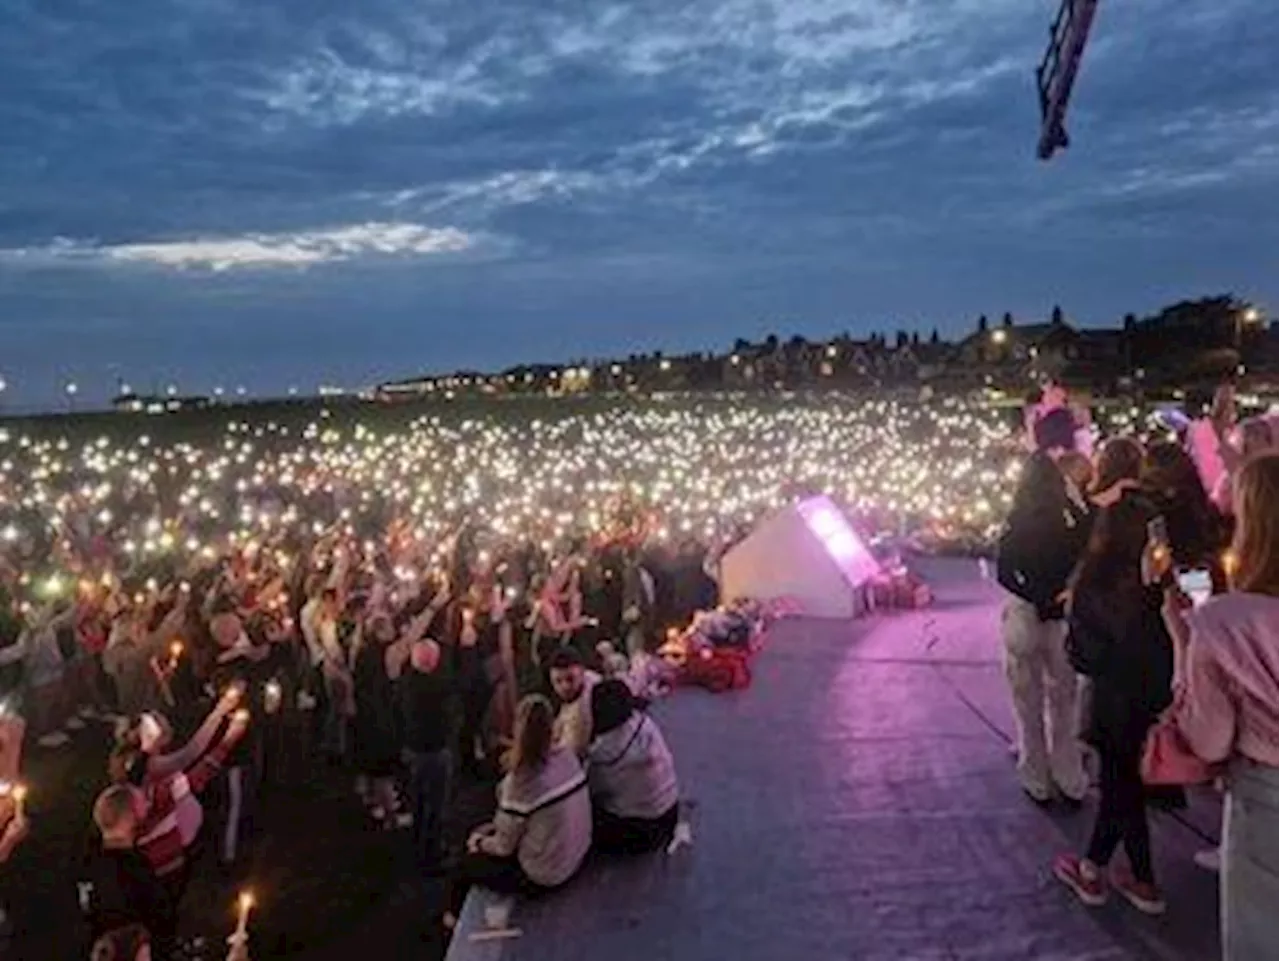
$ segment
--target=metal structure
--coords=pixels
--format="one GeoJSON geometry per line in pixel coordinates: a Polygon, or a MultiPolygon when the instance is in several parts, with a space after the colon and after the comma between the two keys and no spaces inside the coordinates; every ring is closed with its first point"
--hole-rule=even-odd
{"type": "Polygon", "coordinates": [[[1050,38],[1044,57],[1036,72],[1041,115],[1041,130],[1036,155],[1042,160],[1049,160],[1056,151],[1070,145],[1065,126],[1065,117],[1070,97],[1095,14],[1098,0],[1062,0],[1058,14],[1050,30],[1050,38]]]}

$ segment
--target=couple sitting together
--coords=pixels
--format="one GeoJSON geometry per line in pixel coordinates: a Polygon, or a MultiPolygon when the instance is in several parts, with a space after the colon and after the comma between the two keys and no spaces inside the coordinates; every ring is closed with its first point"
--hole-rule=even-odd
{"type": "Polygon", "coordinates": [[[672,839],[678,819],[679,791],[672,757],[658,726],[623,680],[603,680],[583,667],[575,652],[563,647],[551,663],[551,683],[563,705],[558,718],[549,699],[535,693],[518,704],[514,728],[514,744],[506,759],[507,774],[498,788],[498,809],[494,820],[472,832],[452,892],[446,925],[455,920],[471,885],[480,885],[502,893],[532,895],[564,885],[578,871],[592,848],[603,854],[634,854],[661,849],[672,839]]]}

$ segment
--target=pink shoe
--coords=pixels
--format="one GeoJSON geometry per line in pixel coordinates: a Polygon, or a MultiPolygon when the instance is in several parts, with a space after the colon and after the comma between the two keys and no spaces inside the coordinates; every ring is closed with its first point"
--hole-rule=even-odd
{"type": "Polygon", "coordinates": [[[1064,854],[1055,859],[1053,866],[1054,876],[1073,891],[1082,903],[1092,907],[1097,907],[1105,904],[1107,897],[1106,885],[1098,868],[1090,862],[1071,854],[1064,854]]]}
{"type": "Polygon", "coordinates": [[[1158,887],[1153,883],[1139,881],[1128,872],[1113,870],[1110,883],[1114,889],[1139,911],[1147,915],[1156,916],[1164,914],[1167,906],[1158,887]]]}

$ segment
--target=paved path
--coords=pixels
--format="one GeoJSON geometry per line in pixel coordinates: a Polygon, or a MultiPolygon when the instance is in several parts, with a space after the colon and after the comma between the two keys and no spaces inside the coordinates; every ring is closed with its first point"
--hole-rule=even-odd
{"type": "MultiPolygon", "coordinates": [[[[1091,913],[1049,879],[1048,862],[1089,830],[1089,813],[1046,813],[1026,801],[1015,782],[1008,747],[1010,717],[996,647],[999,590],[980,579],[974,562],[948,561],[925,566],[940,595],[935,608],[845,624],[796,621],[778,625],[758,663],[755,685],[741,694],[713,696],[684,691],[656,708],[675,751],[687,794],[698,801],[695,847],[655,868],[632,903],[621,903],[612,885],[589,883],[570,893],[572,913],[549,904],[524,915],[526,936],[498,951],[506,961],[598,959],[641,961],[843,959],[911,961],[1098,961],[1129,958],[1207,961],[1217,957],[1216,881],[1189,860],[1203,840],[1184,820],[1154,815],[1157,865],[1173,909],[1165,919],[1150,920],[1118,903],[1091,913]]],[[[1212,808],[1192,813],[1211,828],[1212,808]]]]}

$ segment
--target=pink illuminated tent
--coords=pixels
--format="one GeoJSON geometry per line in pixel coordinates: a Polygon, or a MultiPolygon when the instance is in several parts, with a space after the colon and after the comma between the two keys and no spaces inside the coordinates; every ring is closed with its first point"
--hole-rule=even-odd
{"type": "Polygon", "coordinates": [[[796,599],[803,615],[827,618],[850,618],[861,612],[859,588],[879,571],[879,566],[836,505],[826,496],[816,496],[777,512],[762,521],[750,535],[727,551],[720,563],[721,597],[727,600],[742,597],[765,601],[786,598],[796,599]]]}

